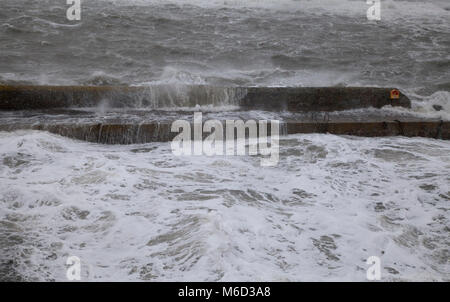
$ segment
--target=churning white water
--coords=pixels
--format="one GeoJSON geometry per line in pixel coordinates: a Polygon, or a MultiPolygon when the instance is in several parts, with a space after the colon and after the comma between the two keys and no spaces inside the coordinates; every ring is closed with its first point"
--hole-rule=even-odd
{"type": "Polygon", "coordinates": [[[373,255],[381,257],[383,280],[450,280],[449,256],[450,142],[423,138],[361,138],[326,135],[298,135],[281,137],[280,162],[277,167],[261,167],[258,156],[195,156],[177,157],[172,155],[169,143],[122,146],[110,146],[86,143],[38,131],[0,132],[0,242],[3,280],[66,280],[66,258],[75,255],[82,260],[84,280],[166,280],[229,281],[366,280],[366,259],[373,255]]]}

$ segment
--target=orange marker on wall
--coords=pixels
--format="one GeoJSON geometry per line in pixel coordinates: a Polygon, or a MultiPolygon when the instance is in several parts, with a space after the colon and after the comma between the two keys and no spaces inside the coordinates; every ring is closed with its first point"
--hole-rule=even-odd
{"type": "Polygon", "coordinates": [[[400,95],[400,91],[396,89],[394,89],[390,91],[390,98],[393,99],[399,99],[400,95]]]}

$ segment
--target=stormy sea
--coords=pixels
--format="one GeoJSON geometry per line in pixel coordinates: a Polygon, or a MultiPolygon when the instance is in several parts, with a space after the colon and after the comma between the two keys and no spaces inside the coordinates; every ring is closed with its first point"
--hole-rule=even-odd
{"type": "MultiPolygon", "coordinates": [[[[390,137],[365,137],[325,134],[290,134],[279,137],[279,162],[273,166],[260,166],[260,155],[228,156],[178,156],[172,153],[170,141],[136,144],[104,144],[79,140],[40,130],[0,131],[0,281],[67,281],[68,258],[75,257],[81,261],[81,281],[367,281],[368,257],[375,256],[380,259],[382,281],[450,281],[450,141],[431,138],[394,136],[390,137]]],[[[446,0],[381,0],[380,21],[368,20],[366,13],[370,5],[362,0],[82,0],[80,20],[68,20],[66,12],[69,7],[65,0],[0,0],[0,86],[21,85],[55,85],[164,87],[176,94],[176,99],[156,100],[151,104],[134,103],[133,112],[101,106],[84,110],[90,114],[63,113],[49,115],[0,111],[0,125],[15,125],[27,115],[28,123],[114,119],[133,122],[137,117],[154,120],[191,115],[195,110],[220,120],[235,116],[257,119],[279,119],[281,114],[262,110],[237,111],[233,97],[220,95],[200,103],[195,100],[183,101],[184,85],[205,85],[229,87],[397,87],[411,99],[411,108],[387,107],[365,110],[385,114],[406,114],[420,118],[450,119],[450,3],[446,0]]],[[[345,114],[358,114],[360,108],[345,114]]]]}

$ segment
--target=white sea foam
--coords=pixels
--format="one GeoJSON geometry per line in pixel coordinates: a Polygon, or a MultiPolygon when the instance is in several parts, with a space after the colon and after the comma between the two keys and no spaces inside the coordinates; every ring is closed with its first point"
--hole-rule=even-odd
{"type": "Polygon", "coordinates": [[[381,110],[394,113],[407,114],[415,116],[419,118],[427,118],[440,119],[446,121],[450,121],[450,92],[446,91],[438,91],[429,96],[422,96],[411,93],[410,97],[412,106],[410,108],[396,107],[386,106],[381,110]]]}
{"type": "Polygon", "coordinates": [[[365,280],[366,259],[373,255],[381,257],[383,280],[448,280],[450,272],[448,257],[450,142],[418,138],[361,138],[326,135],[298,135],[281,138],[280,166],[269,168],[260,167],[258,157],[173,157],[169,144],[158,143],[126,146],[107,146],[81,142],[38,131],[0,132],[0,214],[1,262],[12,263],[5,279],[14,279],[14,273],[27,279],[42,280],[65,280],[65,261],[69,255],[81,258],[83,280],[222,280],[271,281],[294,280],[365,280]]]}

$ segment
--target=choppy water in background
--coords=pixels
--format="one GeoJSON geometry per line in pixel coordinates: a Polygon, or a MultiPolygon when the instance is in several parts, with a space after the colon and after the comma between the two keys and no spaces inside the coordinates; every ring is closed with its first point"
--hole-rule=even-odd
{"type": "MultiPolygon", "coordinates": [[[[450,280],[449,250],[450,142],[419,138],[359,138],[328,135],[301,135],[282,137],[280,164],[274,168],[260,167],[259,157],[173,157],[169,144],[158,143],[127,146],[106,146],[76,141],[43,132],[0,132],[0,280],[65,280],[65,260],[72,255],[82,258],[84,280],[189,280],[204,281],[365,280],[367,266],[364,261],[371,255],[381,256],[383,280],[450,280]]],[[[0,0],[0,84],[53,84],[110,85],[201,84],[232,86],[397,86],[413,100],[414,112],[450,118],[450,4],[446,1],[382,1],[382,21],[366,21],[366,1],[306,1],[108,0],[84,1],[81,22],[68,22],[65,17],[65,0],[0,0]],[[431,107],[440,104],[444,109],[437,114],[431,107]]],[[[220,108],[210,108],[212,116],[231,116],[220,108]]],[[[99,119],[117,114],[103,111],[100,107],[99,119]]],[[[267,113],[250,112],[252,119],[267,113]]]]}
{"type": "Polygon", "coordinates": [[[34,1],[2,0],[0,15],[0,78],[3,82],[14,81],[47,84],[141,84],[172,81],[199,84],[240,85],[325,86],[334,85],[393,85],[425,94],[449,90],[450,4],[446,1],[382,1],[381,22],[375,22],[366,20],[367,3],[357,0],[280,1],[190,0],[106,0],[82,1],[82,21],[67,21],[65,1],[54,0],[34,1]]]}
{"type": "Polygon", "coordinates": [[[0,83],[68,84],[98,85],[107,84],[144,85],[163,83],[205,84],[231,86],[331,86],[336,85],[371,86],[397,86],[415,100],[420,112],[428,110],[431,104],[440,104],[450,114],[450,56],[450,4],[445,0],[419,1],[402,1],[382,0],[381,22],[368,21],[365,14],[369,6],[362,0],[319,0],[315,1],[299,0],[246,0],[105,0],[83,1],[81,21],[67,21],[65,1],[55,0],[32,1],[18,0],[2,0],[0,12],[0,83]]]}

